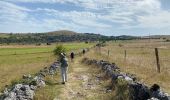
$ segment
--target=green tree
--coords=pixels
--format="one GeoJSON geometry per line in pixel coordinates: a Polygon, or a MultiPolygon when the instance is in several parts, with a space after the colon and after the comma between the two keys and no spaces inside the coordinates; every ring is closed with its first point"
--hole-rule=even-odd
{"type": "Polygon", "coordinates": [[[62,53],[66,52],[66,48],[62,45],[57,45],[53,52],[55,53],[53,54],[59,56],[60,53],[62,53]]]}

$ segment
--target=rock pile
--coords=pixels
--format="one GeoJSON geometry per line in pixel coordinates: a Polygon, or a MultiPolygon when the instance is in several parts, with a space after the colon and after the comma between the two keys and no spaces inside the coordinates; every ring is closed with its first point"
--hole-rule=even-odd
{"type": "Polygon", "coordinates": [[[114,87],[118,86],[119,83],[117,82],[121,79],[123,79],[126,83],[127,81],[127,85],[129,93],[129,100],[170,100],[170,96],[167,96],[169,95],[165,93],[160,89],[159,85],[155,84],[151,87],[150,88],[144,84],[140,83],[137,79],[135,75],[131,74],[129,74],[121,72],[118,66],[115,65],[117,64],[112,63],[112,64],[107,61],[100,60],[100,61],[95,60],[91,60],[87,58],[84,58],[82,62],[87,64],[90,65],[95,65],[101,68],[106,74],[106,75],[112,79],[112,86],[114,87]]]}
{"type": "Polygon", "coordinates": [[[8,91],[8,89],[5,89],[4,93],[3,98],[0,99],[2,100],[32,100],[34,95],[34,90],[37,88],[34,88],[34,86],[25,85],[21,84],[16,84],[13,88],[12,90],[8,91]]]}
{"type": "Polygon", "coordinates": [[[50,75],[54,75],[56,73],[57,69],[60,65],[61,64],[57,61],[53,63],[49,68],[47,67],[46,67],[38,72],[38,73],[34,75],[36,76],[27,75],[23,75],[23,78],[20,83],[16,84],[11,85],[13,86],[7,87],[5,88],[4,92],[0,96],[0,100],[33,100],[33,98],[35,94],[34,90],[35,91],[38,87],[44,87],[45,85],[45,79],[44,81],[45,76],[50,75]]]}

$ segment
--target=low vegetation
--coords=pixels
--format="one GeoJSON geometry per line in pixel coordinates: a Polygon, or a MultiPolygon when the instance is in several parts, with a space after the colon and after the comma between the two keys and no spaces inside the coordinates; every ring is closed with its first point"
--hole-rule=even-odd
{"type": "Polygon", "coordinates": [[[169,93],[170,93],[170,84],[169,86],[170,81],[169,76],[170,78],[170,66],[169,68],[170,62],[170,43],[168,42],[163,42],[156,40],[149,40],[145,41],[141,40],[133,40],[129,41],[123,41],[111,42],[106,45],[108,46],[98,49],[97,47],[95,53],[93,53],[92,58],[102,59],[110,61],[115,63],[120,67],[123,72],[131,73],[137,75],[137,76],[140,80],[142,82],[151,86],[151,85],[156,83],[160,85],[163,89],[165,91],[169,93]],[[157,70],[156,60],[155,53],[155,48],[158,48],[159,54],[160,63],[161,69],[161,73],[158,73],[157,70]],[[126,59],[125,56],[125,49],[126,51],[126,59]],[[108,49],[109,51],[109,56],[108,53],[108,49]],[[121,47],[120,45],[121,43],[121,47]]]}
{"type": "MultiPolygon", "coordinates": [[[[170,93],[169,82],[170,84],[169,75],[169,70],[170,70],[168,66],[169,64],[169,50],[170,44],[159,41],[155,40],[141,41],[134,40],[132,41],[113,41],[108,43],[103,47],[97,47],[91,50],[83,57],[89,57],[87,58],[102,60],[100,59],[106,60],[110,62],[116,63],[121,69],[124,72],[134,74],[140,79],[137,79],[141,82],[151,86],[152,85],[156,83],[159,84],[164,91],[170,93]],[[156,66],[156,60],[154,50],[155,47],[159,48],[159,52],[161,60],[161,74],[157,73],[156,66]],[[124,50],[128,51],[127,52],[127,56],[125,60],[124,56],[124,50]],[[110,51],[108,57],[108,50],[110,51]],[[121,45],[121,46],[118,45],[122,44],[121,45]]],[[[118,79],[118,85],[114,90],[116,91],[111,92],[114,99],[121,100],[123,100],[129,98],[129,92],[127,86],[128,86],[126,82],[120,79],[119,81],[118,79]]],[[[50,100],[47,98],[53,98],[55,94],[57,98],[64,95],[65,91],[62,90],[66,88],[61,85],[56,83],[60,82],[60,77],[55,77],[55,79],[53,87],[57,88],[59,90],[52,90],[54,94],[45,99],[50,100]]],[[[38,93],[36,97],[37,98],[39,98],[41,94],[41,97],[41,98],[46,97],[47,97],[48,92],[43,92],[47,96],[43,97],[42,92],[45,89],[39,89],[41,90],[36,93],[38,93]]],[[[73,63],[73,69],[71,69],[70,73],[75,70],[75,67],[73,63]]],[[[76,82],[70,82],[69,84],[74,84],[78,82],[76,82]]],[[[51,86],[49,86],[45,88],[47,89],[47,90],[51,88],[51,86]]],[[[93,100],[98,100],[99,98],[93,98],[93,100]]],[[[80,68],[79,67],[78,72],[82,69],[80,68]]],[[[89,69],[88,72],[89,72],[93,69],[92,67],[90,71],[89,69]]],[[[77,90],[76,86],[73,87],[77,90]]],[[[79,66],[83,66],[80,63],[79,66]]],[[[72,88],[70,85],[69,89],[72,88]]],[[[99,95],[94,96],[98,97],[99,95]]]]}
{"type": "MultiPolygon", "coordinates": [[[[1,76],[0,85],[0,90],[2,90],[5,86],[6,85],[10,84],[13,81],[22,78],[22,75],[27,74],[33,74],[37,72],[41,69],[50,65],[56,58],[53,54],[53,52],[52,52],[56,46],[55,43],[54,45],[44,46],[37,46],[39,47],[32,45],[18,46],[15,45],[5,46],[0,47],[0,78],[1,76]]],[[[71,50],[78,50],[78,49],[90,47],[94,45],[93,43],[87,43],[89,44],[83,43],[64,43],[63,45],[68,51],[69,52],[71,50]]]]}
{"type": "Polygon", "coordinates": [[[54,55],[58,55],[57,56],[62,53],[65,53],[66,52],[66,48],[62,45],[57,45],[53,52],[54,52],[54,55]]]}
{"type": "MultiPolygon", "coordinates": [[[[170,61],[170,51],[169,53],[170,46],[170,42],[164,42],[161,40],[155,40],[150,39],[146,40],[130,40],[103,42],[104,46],[98,46],[85,55],[84,56],[92,59],[105,60],[115,63],[120,67],[123,72],[134,74],[139,78],[140,82],[147,84],[150,86],[154,84],[159,84],[164,91],[170,93],[170,84],[169,86],[170,80],[169,81],[170,73],[170,67],[169,69],[170,61]],[[156,61],[154,49],[158,48],[160,60],[161,69],[161,73],[158,73],[156,67],[156,61]],[[124,54],[126,50],[126,55],[124,54]]],[[[29,45],[21,47],[22,46],[17,46],[13,45],[9,46],[2,46],[0,49],[0,77],[2,77],[0,81],[0,89],[2,90],[5,85],[15,81],[19,79],[25,74],[33,74],[35,73],[44,67],[49,66],[57,58],[53,54],[54,50],[56,55],[61,52],[66,51],[66,52],[80,50],[87,47],[92,47],[95,43],[81,43],[60,43],[63,45],[53,45],[55,44],[47,45],[33,46],[29,45]]],[[[60,84],[60,77],[59,73],[53,77],[46,77],[47,87],[38,89],[36,92],[35,100],[51,100],[59,96],[63,93],[64,86],[60,84]]],[[[127,89],[127,83],[119,79],[119,86],[114,90],[113,96],[118,99],[124,99],[128,97],[129,93],[127,89]]],[[[82,65],[78,62],[71,64],[77,66],[77,74],[81,69],[82,65]]],[[[70,71],[73,75],[75,70],[71,68],[70,71]]]]}

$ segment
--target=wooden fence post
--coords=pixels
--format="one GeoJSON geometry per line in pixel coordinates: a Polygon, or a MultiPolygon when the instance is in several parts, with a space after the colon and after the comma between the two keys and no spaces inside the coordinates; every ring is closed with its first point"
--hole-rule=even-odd
{"type": "Polygon", "coordinates": [[[157,68],[158,73],[160,73],[160,66],[159,57],[158,48],[155,48],[155,54],[156,58],[157,68]]]}
{"type": "Polygon", "coordinates": [[[124,58],[126,62],[126,59],[127,53],[125,49],[124,54],[124,58]]]}
{"type": "Polygon", "coordinates": [[[101,46],[99,46],[99,54],[101,54],[101,46]]]}
{"type": "Polygon", "coordinates": [[[110,55],[110,50],[108,50],[108,58],[110,55]]]}

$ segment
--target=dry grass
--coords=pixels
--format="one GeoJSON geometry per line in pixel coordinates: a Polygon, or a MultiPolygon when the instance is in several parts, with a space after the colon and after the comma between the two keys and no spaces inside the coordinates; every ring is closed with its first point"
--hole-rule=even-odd
{"type": "Polygon", "coordinates": [[[41,69],[46,66],[50,66],[48,65],[54,60],[54,56],[53,56],[50,54],[38,54],[40,55],[34,54],[30,54],[26,56],[24,54],[24,58],[23,55],[16,55],[6,56],[2,58],[2,57],[0,58],[2,62],[1,61],[0,68],[0,78],[1,76],[0,83],[0,89],[2,90],[4,86],[8,84],[9,86],[11,82],[15,80],[19,80],[22,76],[22,75],[27,74],[33,74],[37,72],[41,69]]]}
{"type": "MultiPolygon", "coordinates": [[[[170,57],[170,53],[168,49],[170,45],[169,43],[158,42],[160,41],[155,42],[151,41],[150,43],[146,43],[146,41],[128,41],[124,42],[120,41],[116,43],[112,42],[108,43],[108,46],[105,47],[100,50],[96,49],[92,50],[84,56],[92,59],[96,59],[101,60],[101,59],[108,60],[111,62],[115,62],[121,69],[122,71],[127,72],[134,74],[136,74],[140,81],[145,83],[149,85],[156,83],[160,84],[160,85],[166,92],[170,93],[170,81],[169,77],[170,75],[169,70],[170,70],[169,66],[170,62],[169,63],[170,57]],[[159,74],[157,73],[156,68],[156,64],[154,50],[155,47],[160,47],[163,49],[159,49],[160,57],[161,61],[161,73],[159,74]],[[124,52],[125,48],[127,51],[127,58],[125,61],[124,56],[124,52]],[[108,54],[107,50],[110,50],[110,55],[108,58],[107,52],[108,54]],[[120,42],[123,46],[124,47],[119,47],[120,42]]],[[[83,82],[80,81],[82,80],[75,79],[75,75],[82,76],[79,74],[83,74],[87,75],[90,73],[91,75],[100,72],[100,70],[92,66],[85,66],[80,63],[77,64],[73,64],[71,69],[70,72],[70,76],[74,79],[71,79],[69,85],[67,83],[67,88],[62,86],[58,84],[54,86],[47,86],[46,88],[42,89],[39,90],[37,96],[38,94],[39,99],[36,98],[36,100],[41,100],[42,98],[45,100],[51,100],[55,95],[58,100],[58,98],[62,100],[67,99],[69,95],[73,95],[68,93],[72,93],[70,89],[74,89],[74,92],[79,91],[82,93],[86,94],[86,93],[81,86],[83,82]]],[[[94,100],[105,99],[107,98],[108,100],[113,99],[118,99],[115,90],[111,95],[109,94],[100,94],[100,92],[97,88],[96,90],[88,91],[88,94],[84,97],[86,98],[77,97],[73,97],[73,99],[80,99],[85,100],[83,99],[89,100],[87,99],[94,100]],[[90,93],[94,95],[90,97],[86,96],[90,94],[90,93]]],[[[102,87],[108,85],[109,82],[107,82],[100,86],[102,87]]],[[[58,75],[56,78],[57,82],[60,82],[58,75]]],[[[79,59],[81,58],[77,58],[77,60],[79,59]]]]}
{"type": "MultiPolygon", "coordinates": [[[[13,45],[4,46],[0,47],[0,85],[0,90],[4,90],[2,89],[6,86],[4,85],[10,85],[12,81],[18,80],[25,74],[34,74],[40,70],[41,69],[50,65],[56,58],[55,55],[54,57],[52,51],[55,47],[55,43],[54,45],[46,46],[36,46],[36,47],[32,45],[25,46],[13,45]]],[[[76,43],[65,43],[63,44],[67,49],[68,51],[73,50],[77,50],[79,49],[93,46],[94,44],[76,43]]]]}
{"type": "Polygon", "coordinates": [[[100,51],[96,49],[91,55],[92,58],[103,59],[111,61],[109,62],[114,62],[120,67],[122,71],[134,74],[136,74],[138,78],[139,76],[140,81],[149,85],[151,85],[155,83],[159,84],[166,92],[170,93],[170,65],[170,43],[166,42],[166,43],[158,41],[153,41],[151,40],[148,44],[148,41],[139,41],[135,40],[137,41],[126,41],[124,42],[120,41],[115,43],[113,42],[108,43],[108,46],[101,48],[101,52],[98,52],[100,51]],[[161,74],[157,73],[156,66],[156,61],[154,49],[155,47],[159,48],[160,61],[161,67],[161,74]],[[128,51],[127,52],[127,57],[125,61],[124,54],[124,50],[128,51]],[[110,50],[110,55],[108,58],[108,50],[110,50]],[[119,44],[123,45],[121,48],[119,45],[119,44]]]}
{"type": "MultiPolygon", "coordinates": [[[[120,67],[122,71],[130,73],[135,74],[139,77],[140,81],[145,83],[149,85],[151,85],[155,83],[160,84],[160,85],[166,92],[170,93],[170,66],[169,68],[170,62],[170,43],[166,42],[166,43],[159,41],[155,40],[148,42],[150,41],[139,41],[135,40],[131,41],[127,41],[121,42],[123,41],[112,42],[108,43],[108,46],[101,48],[101,50],[96,49],[92,50],[84,56],[92,59],[105,60],[109,60],[110,62],[114,62],[120,67]],[[154,51],[155,46],[156,47],[160,48],[159,51],[161,67],[161,73],[159,74],[157,73],[156,68],[156,61],[154,51]],[[124,58],[124,50],[127,50],[127,56],[126,61],[124,58]],[[110,55],[108,58],[108,50],[110,50],[110,55]],[[119,45],[120,43],[122,46],[121,48],[119,45]]],[[[0,88],[9,83],[13,80],[15,79],[19,79],[23,74],[36,72],[43,67],[44,67],[54,61],[55,58],[49,53],[43,53],[41,54],[28,54],[24,56],[20,55],[2,56],[0,58],[1,63],[0,64],[0,77],[2,77],[0,81],[0,88]]],[[[64,86],[60,84],[60,74],[58,74],[55,78],[55,80],[51,79],[51,77],[47,77],[48,85],[44,88],[38,89],[36,93],[35,100],[51,100],[56,97],[61,96],[63,97],[63,90],[65,88],[64,86]]],[[[82,65],[81,63],[77,62],[77,64],[72,64],[72,67],[70,71],[71,75],[73,75],[71,82],[69,86],[71,88],[76,88],[73,90],[77,91],[79,90],[83,92],[82,87],[81,89],[82,84],[81,80],[74,79],[76,75],[80,75],[80,73],[87,75],[89,74],[94,75],[99,72],[99,69],[93,68],[90,66],[82,65]],[[83,70],[83,72],[81,68],[85,68],[83,70]]],[[[94,95],[85,99],[96,100],[107,97],[110,98],[110,95],[100,94],[100,91],[96,90],[88,91],[94,95]]],[[[76,59],[78,60],[76,61],[80,61],[81,57],[76,59]]],[[[104,86],[108,83],[103,83],[103,87],[104,86]]],[[[79,48],[76,46],[74,46],[74,48],[79,48]]],[[[66,93],[69,91],[65,91],[64,93],[66,93]]],[[[113,95],[114,97],[114,92],[113,95]]]]}
{"type": "Polygon", "coordinates": [[[60,73],[56,74],[53,78],[51,76],[47,77],[46,77],[45,81],[46,79],[46,84],[48,84],[44,87],[40,88],[36,91],[36,96],[35,94],[34,100],[52,100],[57,96],[61,94],[61,89],[65,87],[60,83],[60,75],[57,75],[60,73]]]}

